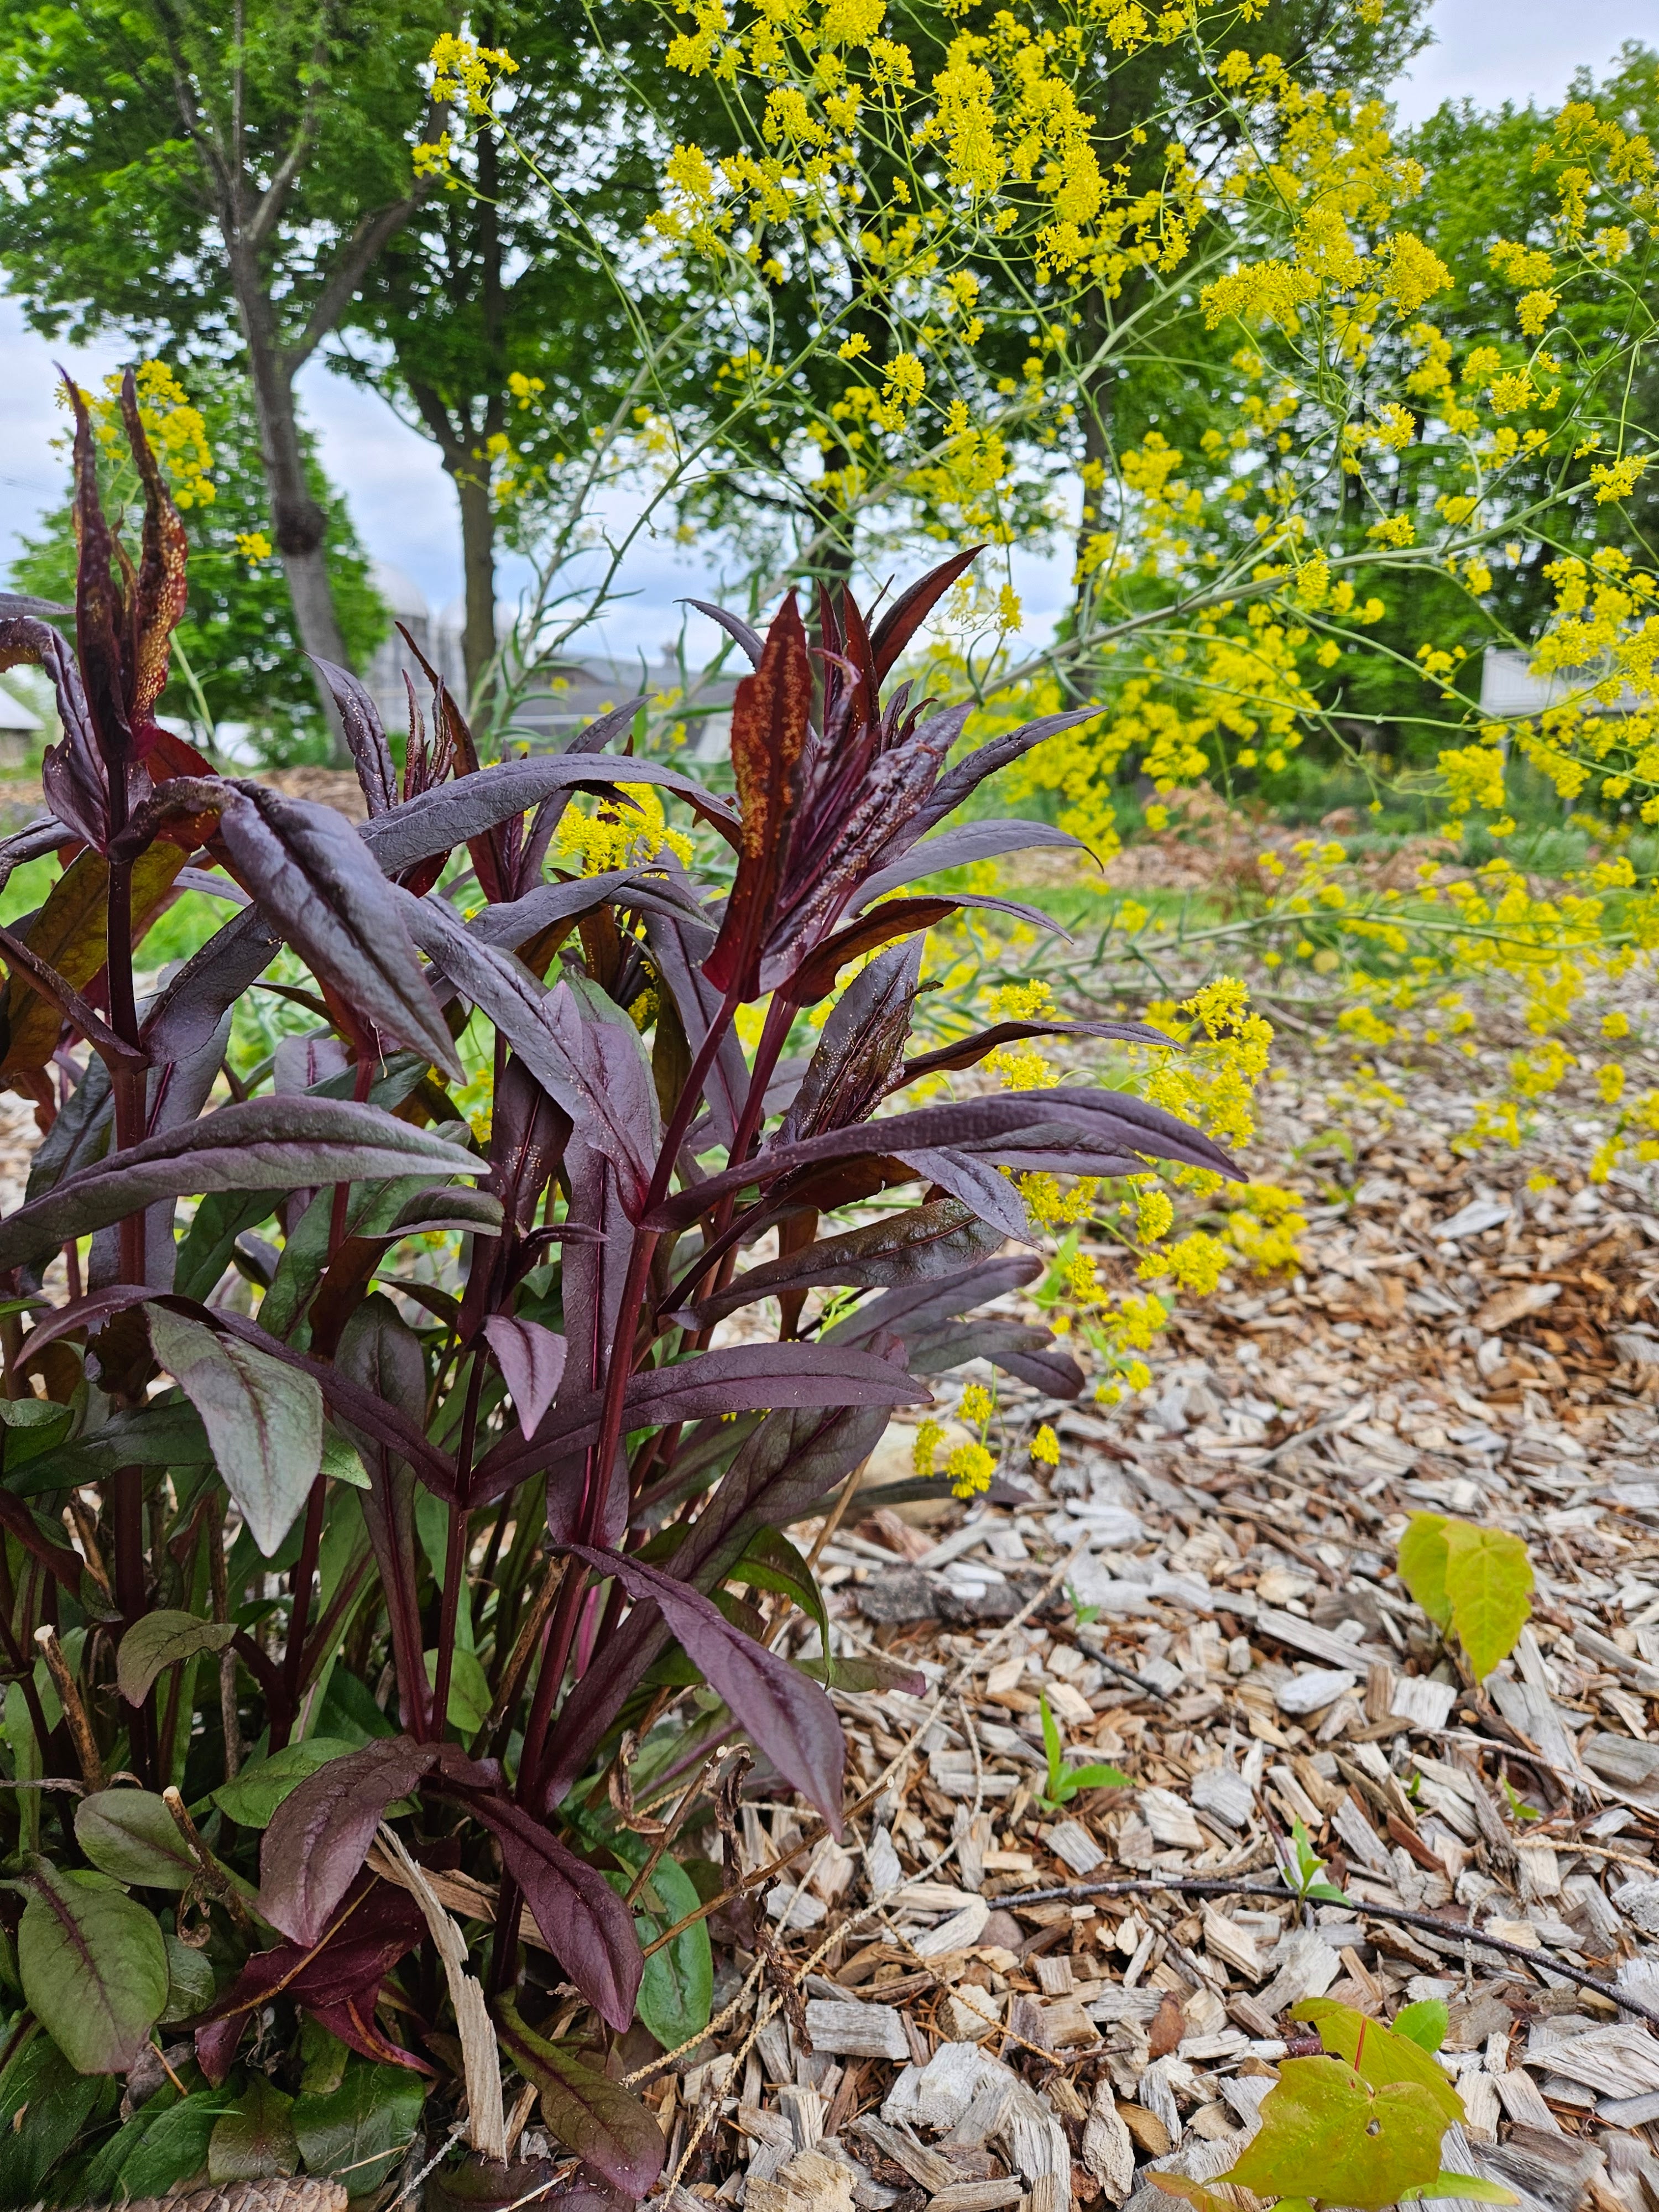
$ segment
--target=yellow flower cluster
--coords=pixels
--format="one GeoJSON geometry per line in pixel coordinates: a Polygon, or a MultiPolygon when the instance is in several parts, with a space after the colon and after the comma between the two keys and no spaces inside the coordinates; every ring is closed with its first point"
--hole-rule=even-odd
{"type": "Polygon", "coordinates": [[[659,788],[652,785],[623,785],[621,802],[599,801],[590,813],[569,806],[562,817],[555,838],[555,856],[563,866],[577,866],[584,876],[645,865],[666,849],[688,866],[693,856],[690,838],[666,823],[659,788]]]}
{"type": "MultiPolygon", "coordinates": [[[[212,503],[216,489],[210,472],[214,465],[204,417],[172,369],[159,360],[149,359],[136,365],[134,377],[140,420],[180,511],[212,503]]],[[[113,479],[115,504],[134,495],[137,487],[121,424],[121,373],[106,375],[100,396],[82,391],[103,461],[113,479]]]]}
{"type": "Polygon", "coordinates": [[[483,46],[466,33],[443,33],[434,40],[428,58],[432,74],[430,97],[434,108],[444,108],[458,117],[458,129],[443,128],[434,140],[417,143],[412,150],[412,168],[416,178],[441,178],[448,190],[459,189],[461,180],[455,169],[455,157],[466,139],[470,127],[495,118],[495,97],[502,82],[517,73],[519,65],[507,51],[483,46]]]}

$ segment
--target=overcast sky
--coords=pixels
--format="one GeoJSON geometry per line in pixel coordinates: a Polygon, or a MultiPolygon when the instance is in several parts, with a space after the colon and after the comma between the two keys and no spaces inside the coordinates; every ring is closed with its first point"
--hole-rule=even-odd
{"type": "MultiPolygon", "coordinates": [[[[1483,104],[1559,100],[1576,66],[1587,63],[1601,70],[1628,38],[1659,39],[1659,5],[1647,0],[1436,0],[1432,17],[1437,40],[1397,90],[1401,118],[1419,120],[1447,99],[1468,97],[1483,104]]],[[[435,608],[450,602],[461,588],[455,502],[432,445],[401,424],[380,402],[341,380],[319,362],[301,380],[305,411],[320,436],[325,465],[345,491],[360,534],[372,554],[406,572],[435,608]]],[[[53,348],[28,331],[15,303],[0,295],[0,382],[6,434],[0,453],[0,564],[43,510],[63,496],[64,464],[49,443],[63,424],[52,400],[53,348]]],[[[660,544],[644,545],[630,561],[628,580],[637,596],[608,623],[605,642],[612,652],[654,653],[672,635],[679,617],[673,602],[684,592],[707,591],[702,568],[660,544]]],[[[1064,562],[1020,562],[1028,629],[1044,629],[1064,594],[1064,562]]],[[[57,350],[81,382],[88,384],[122,358],[123,348],[111,345],[57,350]]]]}

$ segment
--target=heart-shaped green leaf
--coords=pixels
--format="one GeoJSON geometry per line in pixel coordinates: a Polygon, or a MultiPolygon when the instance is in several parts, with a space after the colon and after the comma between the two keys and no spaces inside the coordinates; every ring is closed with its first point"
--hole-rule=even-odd
{"type": "Polygon", "coordinates": [[[1529,1616],[1534,1574],[1521,1537],[1499,1528],[1454,1520],[1447,1522],[1443,1534],[1447,1550],[1444,1587],[1453,1626],[1478,1680],[1484,1680],[1513,1649],[1529,1616]]]}
{"type": "Polygon", "coordinates": [[[100,1872],[120,1882],[177,1891],[188,1887],[197,1871],[179,1831],[161,1796],[143,1790],[112,1789],[83,1798],[75,1811],[76,1838],[86,1856],[100,1872]]]}
{"type": "Polygon", "coordinates": [[[1329,1998],[1304,1999],[1292,2008],[1292,2018],[1314,2023],[1327,2052],[1348,2062],[1364,2081],[1376,2089],[1400,2081],[1417,2083],[1432,2095],[1448,2123],[1462,2121],[1466,2113],[1457,2092],[1427,2049],[1408,2035],[1393,2033],[1382,2022],[1329,1998]]]}
{"type": "Polygon", "coordinates": [[[1370,2209],[1395,2203],[1407,2191],[1432,2183],[1439,2171],[1439,2148],[1448,2122],[1438,2099],[1416,2081],[1395,2081],[1375,2089],[1341,2058],[1320,2057],[1285,2061],[1277,2084],[1261,2102],[1261,2128],[1233,2168],[1219,2179],[1266,2197],[1316,2195],[1339,2204],[1370,2209]]]}

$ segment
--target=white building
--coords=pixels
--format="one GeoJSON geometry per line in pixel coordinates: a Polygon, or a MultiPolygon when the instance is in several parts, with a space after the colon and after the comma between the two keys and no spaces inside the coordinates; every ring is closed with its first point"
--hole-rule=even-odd
{"type": "Polygon", "coordinates": [[[0,683],[0,772],[24,768],[46,734],[46,724],[5,684],[0,683]]]}
{"type": "MultiPolygon", "coordinates": [[[[464,604],[459,599],[434,613],[416,580],[390,563],[374,562],[371,579],[392,614],[394,628],[375,653],[363,679],[388,732],[407,730],[409,712],[404,673],[411,678],[422,714],[430,728],[430,685],[398,629],[401,624],[465,708],[467,698],[463,650],[464,604]]],[[[533,749],[557,749],[599,715],[635,696],[664,697],[681,690],[681,672],[673,660],[596,656],[562,659],[535,687],[514,720],[533,749]]],[[[730,702],[740,669],[702,689],[688,718],[687,756],[696,757],[723,757],[728,743],[730,702]]],[[[497,607],[498,635],[505,635],[512,619],[507,610],[497,607]]]]}
{"type": "MultiPolygon", "coordinates": [[[[1533,672],[1530,656],[1524,652],[1489,647],[1483,653],[1480,711],[1495,720],[1534,716],[1553,707],[1564,704],[1596,681],[1595,672],[1589,670],[1539,675],[1533,672]]],[[[1634,713],[1642,703],[1627,687],[1614,704],[1601,712],[1634,713]]]]}
{"type": "Polygon", "coordinates": [[[416,697],[429,732],[431,721],[431,686],[399,629],[404,630],[464,707],[466,695],[459,608],[452,606],[434,617],[417,582],[395,566],[376,560],[371,563],[371,581],[392,614],[393,627],[373,657],[363,679],[387,731],[406,731],[409,726],[409,702],[404,674],[413,682],[416,697]]]}

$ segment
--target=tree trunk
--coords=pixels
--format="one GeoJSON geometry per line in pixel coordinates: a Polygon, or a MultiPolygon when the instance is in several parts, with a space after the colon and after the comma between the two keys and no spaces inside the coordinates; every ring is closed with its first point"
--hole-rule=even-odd
{"type": "Polygon", "coordinates": [[[486,711],[490,672],[496,649],[495,623],[495,516],[485,464],[477,463],[452,470],[459,500],[463,548],[465,605],[463,649],[469,716],[476,732],[486,711]]]}
{"type": "MultiPolygon", "coordinates": [[[[262,460],[271,512],[276,547],[283,563],[301,647],[308,655],[350,666],[331,593],[325,549],[326,518],[307,483],[294,398],[292,374],[276,339],[270,299],[247,256],[232,253],[232,270],[246,347],[262,460]]],[[[331,762],[346,768],[352,764],[338,711],[323,678],[314,678],[330,735],[331,762]]]]}

